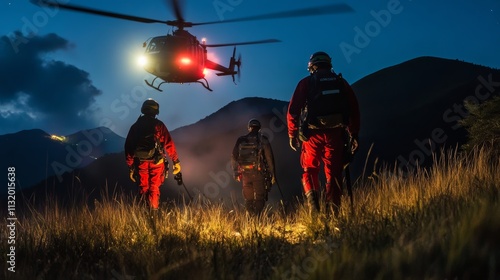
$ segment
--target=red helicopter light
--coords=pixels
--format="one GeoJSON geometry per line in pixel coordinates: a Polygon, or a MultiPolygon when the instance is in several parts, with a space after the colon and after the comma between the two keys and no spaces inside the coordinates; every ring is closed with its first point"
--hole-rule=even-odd
{"type": "Polygon", "coordinates": [[[212,91],[204,77],[205,68],[217,71],[216,76],[232,76],[234,81],[234,75],[240,74],[241,58],[235,59],[236,45],[247,45],[254,44],[275,43],[280,41],[275,39],[221,44],[206,44],[206,39],[202,38],[201,43],[191,34],[185,28],[202,25],[280,18],[285,18],[350,12],[355,11],[349,6],[342,3],[325,6],[270,13],[221,21],[200,22],[196,23],[185,21],[180,4],[181,0],[173,0],[169,1],[176,16],[176,20],[160,20],[134,16],[61,3],[53,0],[30,1],[36,5],[69,10],[120,19],[144,23],[161,23],[178,28],[169,34],[148,39],[143,45],[146,49],[145,53],[151,61],[145,61],[144,69],[149,73],[155,76],[151,82],[145,80],[146,84],[159,91],[162,84],[167,83],[186,83],[197,82],[201,84],[208,90],[212,91]],[[217,62],[207,59],[207,48],[234,46],[233,53],[228,67],[221,65],[217,62]],[[163,80],[154,86],[156,79],[163,80]]]}
{"type": "Polygon", "coordinates": [[[193,61],[189,58],[187,57],[183,57],[180,59],[180,63],[184,65],[190,65],[192,62],[193,61]]]}

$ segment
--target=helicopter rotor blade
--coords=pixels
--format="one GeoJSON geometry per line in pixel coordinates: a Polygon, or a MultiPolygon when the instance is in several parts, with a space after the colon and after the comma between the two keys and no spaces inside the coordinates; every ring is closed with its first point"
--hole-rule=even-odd
{"type": "Polygon", "coordinates": [[[267,39],[265,40],[252,41],[244,42],[233,43],[215,44],[208,44],[204,46],[209,47],[224,47],[228,46],[247,45],[258,44],[273,43],[277,43],[282,41],[275,39],[267,39]]]}
{"type": "Polygon", "coordinates": [[[33,4],[41,6],[47,6],[80,12],[109,17],[121,19],[138,22],[147,23],[158,23],[169,24],[168,21],[152,19],[141,17],[127,15],[95,9],[88,8],[80,6],[75,5],[65,4],[43,0],[36,1],[34,0],[30,0],[33,4]]]}
{"type": "Polygon", "coordinates": [[[185,21],[184,19],[182,10],[181,5],[179,0],[171,0],[170,3],[175,13],[175,15],[177,19],[177,21],[183,22],[185,21]]]}
{"type": "Polygon", "coordinates": [[[328,5],[316,7],[300,9],[281,12],[272,13],[259,15],[227,20],[219,21],[215,21],[199,23],[192,23],[193,26],[198,25],[203,25],[225,23],[229,23],[247,21],[251,21],[269,19],[300,17],[321,15],[334,14],[354,12],[353,8],[346,4],[331,4],[333,5],[328,5]]]}

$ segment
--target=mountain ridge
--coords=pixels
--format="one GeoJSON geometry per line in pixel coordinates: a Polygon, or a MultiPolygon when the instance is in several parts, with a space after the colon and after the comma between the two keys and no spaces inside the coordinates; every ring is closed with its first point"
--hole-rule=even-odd
{"type": "Polygon", "coordinates": [[[21,188],[29,187],[51,176],[55,175],[60,176],[62,173],[70,171],[76,168],[82,168],[98,158],[105,154],[120,151],[123,147],[124,139],[112,132],[109,128],[98,127],[97,128],[84,130],[65,136],[52,135],[40,129],[36,129],[22,130],[18,132],[0,135],[0,147],[8,147],[0,151],[0,156],[3,160],[0,168],[6,168],[10,166],[16,167],[18,171],[17,177],[21,188]]]}
{"type": "MultiPolygon", "coordinates": [[[[462,143],[466,140],[466,131],[458,125],[458,121],[464,118],[466,114],[457,111],[463,107],[464,100],[476,100],[483,103],[487,98],[480,100],[476,97],[478,88],[483,86],[486,80],[500,81],[500,70],[461,61],[448,59],[425,56],[416,58],[390,67],[385,68],[364,77],[352,85],[357,94],[361,109],[362,136],[371,143],[375,143],[373,151],[380,159],[390,162],[400,158],[399,163],[404,164],[413,158],[413,166],[419,160],[420,164],[429,163],[432,159],[428,151],[436,152],[440,146],[435,144],[446,144],[449,148],[462,143]],[[423,147],[421,143],[432,139],[434,133],[441,134],[443,138],[449,138],[445,143],[437,143],[425,144],[428,148],[423,147]],[[390,151],[384,147],[395,147],[394,151],[390,151]]],[[[362,154],[366,154],[369,147],[365,144],[361,150],[362,154]]]]}
{"type": "MultiPolygon", "coordinates": [[[[500,81],[500,71],[490,68],[453,60],[430,57],[419,57],[375,72],[356,82],[352,85],[358,97],[361,113],[360,150],[353,163],[353,174],[360,175],[366,162],[368,170],[372,169],[377,157],[380,162],[406,164],[426,164],[433,159],[429,152],[434,152],[443,146],[451,147],[464,143],[466,135],[465,130],[443,116],[467,98],[474,96],[475,90],[481,84],[480,77],[487,81],[500,81]],[[446,141],[428,144],[425,140],[432,140],[437,129],[446,141]],[[425,79],[430,83],[422,83],[422,78],[432,72],[434,76],[430,79],[425,79]],[[426,74],[422,71],[429,68],[433,70],[426,74]],[[403,98],[411,94],[409,99],[403,98]]],[[[232,179],[232,171],[229,165],[232,148],[237,138],[247,133],[246,126],[249,119],[256,118],[260,120],[263,126],[263,131],[271,140],[277,165],[277,177],[286,199],[290,199],[301,194],[299,153],[294,152],[289,148],[286,124],[286,112],[288,101],[259,97],[247,97],[229,103],[213,113],[195,123],[171,131],[181,162],[186,184],[193,195],[202,194],[214,200],[240,197],[241,186],[232,179]]],[[[110,183],[128,190],[133,190],[134,186],[129,180],[122,152],[108,154],[105,161],[98,159],[86,168],[80,168],[64,174],[62,180],[51,180],[53,184],[69,187],[75,176],[83,180],[82,184],[88,185],[110,183]],[[109,181],[101,169],[110,169],[109,181]],[[94,178],[90,175],[82,176],[82,174],[99,174],[100,178],[94,178]]],[[[181,195],[182,190],[169,179],[161,191],[168,197],[181,195]]],[[[273,191],[269,198],[273,200],[281,199],[278,191],[273,191]]],[[[33,188],[43,190],[47,188],[40,184],[33,188]]]]}

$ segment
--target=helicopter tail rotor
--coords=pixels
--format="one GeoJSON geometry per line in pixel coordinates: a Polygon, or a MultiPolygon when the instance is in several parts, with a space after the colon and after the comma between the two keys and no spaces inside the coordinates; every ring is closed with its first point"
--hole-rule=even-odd
{"type": "Polygon", "coordinates": [[[236,45],[233,50],[233,53],[231,58],[230,59],[229,69],[230,69],[233,82],[235,82],[235,73],[238,77],[238,81],[239,81],[241,76],[240,72],[241,64],[241,54],[239,55],[237,61],[235,57],[236,53],[236,45]]]}
{"type": "Polygon", "coordinates": [[[238,57],[238,60],[236,61],[237,71],[238,82],[240,81],[241,77],[241,52],[238,57]]]}

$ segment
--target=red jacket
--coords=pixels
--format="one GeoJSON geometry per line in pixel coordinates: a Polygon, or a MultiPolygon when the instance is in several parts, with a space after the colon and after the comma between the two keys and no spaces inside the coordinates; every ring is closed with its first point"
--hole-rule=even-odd
{"type": "MultiPolygon", "coordinates": [[[[310,75],[302,79],[297,85],[293,95],[289,103],[287,117],[288,131],[289,137],[293,137],[297,135],[299,122],[301,111],[305,106],[307,100],[307,96],[309,92],[310,75]]],[[[359,133],[360,125],[360,115],[358,102],[354,92],[349,84],[343,79],[342,80],[344,84],[344,89],[347,93],[349,110],[350,111],[348,128],[351,134],[357,135],[359,133]]]]}
{"type": "Polygon", "coordinates": [[[176,149],[174,143],[170,134],[167,128],[163,122],[155,118],[150,116],[144,115],[139,118],[131,127],[127,136],[125,143],[125,147],[126,162],[129,167],[134,163],[134,148],[135,150],[138,135],[138,131],[141,126],[147,125],[147,123],[152,121],[156,123],[155,126],[155,136],[159,141],[163,149],[173,162],[178,161],[178,157],[176,149]]]}

